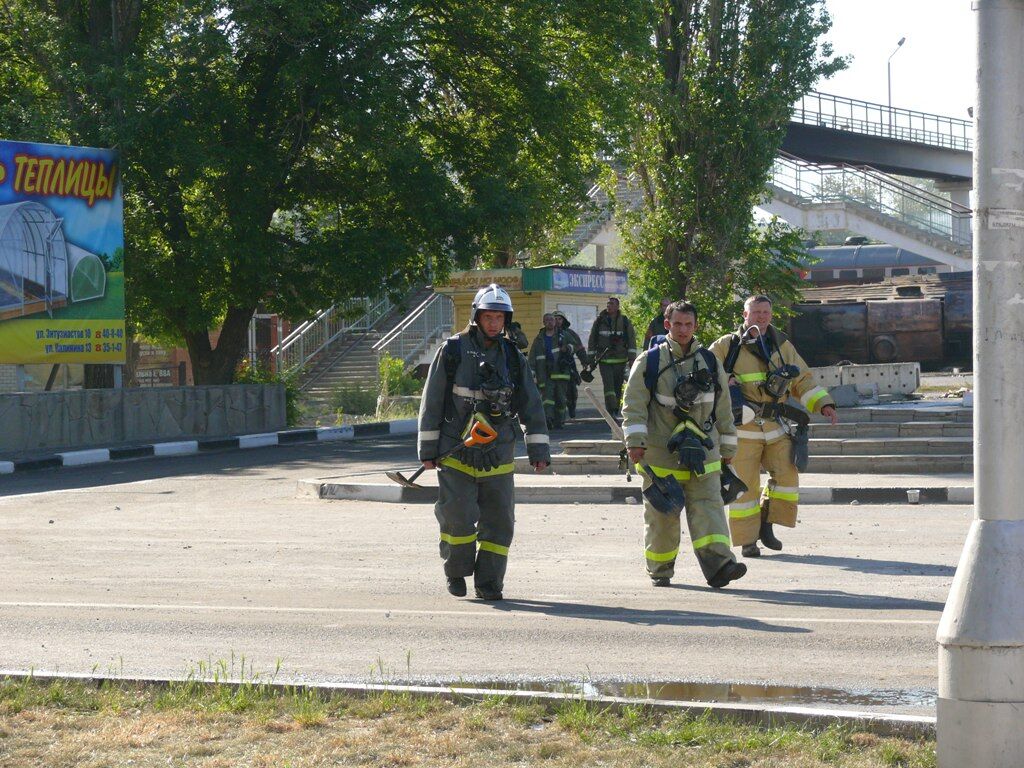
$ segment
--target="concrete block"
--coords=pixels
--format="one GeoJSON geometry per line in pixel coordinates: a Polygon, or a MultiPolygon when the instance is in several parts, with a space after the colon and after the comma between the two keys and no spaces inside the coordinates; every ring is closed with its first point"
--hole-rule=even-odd
{"type": "Polygon", "coordinates": [[[828,389],[842,385],[842,369],[846,366],[826,366],[822,367],[811,368],[810,371],[814,377],[818,385],[822,386],[828,389]]]}
{"type": "Polygon", "coordinates": [[[843,385],[829,389],[829,393],[835,402],[838,408],[848,408],[857,406],[860,402],[860,397],[855,385],[843,385]]]}
{"type": "Polygon", "coordinates": [[[872,383],[877,385],[879,394],[912,394],[920,385],[920,365],[916,363],[893,363],[891,364],[853,365],[841,366],[841,384],[846,385],[868,384],[872,383]]]}

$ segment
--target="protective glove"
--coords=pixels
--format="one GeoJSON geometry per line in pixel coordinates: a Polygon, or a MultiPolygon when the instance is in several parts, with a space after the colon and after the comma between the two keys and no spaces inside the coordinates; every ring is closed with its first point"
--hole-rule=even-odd
{"type": "Polygon", "coordinates": [[[586,368],[584,368],[580,373],[580,377],[584,382],[588,383],[592,383],[594,380],[594,376],[592,371],[586,368]]]}
{"type": "Polygon", "coordinates": [[[805,471],[809,461],[809,433],[806,427],[798,427],[791,437],[792,444],[791,453],[791,458],[794,465],[799,472],[805,471]]]}
{"type": "Polygon", "coordinates": [[[704,460],[707,455],[706,451],[699,437],[686,430],[677,433],[670,438],[667,446],[670,451],[678,453],[681,465],[686,469],[695,474],[704,474],[704,460]]]}
{"type": "Polygon", "coordinates": [[[744,484],[729,466],[723,464],[720,477],[721,493],[724,504],[730,504],[749,490],[745,483],[744,484]]]}
{"type": "Polygon", "coordinates": [[[501,463],[498,450],[495,446],[491,445],[481,449],[479,449],[481,466],[478,468],[485,471],[497,469],[501,463]]]}

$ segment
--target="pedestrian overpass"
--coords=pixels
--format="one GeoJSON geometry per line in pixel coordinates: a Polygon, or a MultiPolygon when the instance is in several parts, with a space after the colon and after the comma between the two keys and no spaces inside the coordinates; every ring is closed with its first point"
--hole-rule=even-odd
{"type": "MultiPolygon", "coordinates": [[[[972,242],[969,194],[972,184],[972,123],[965,120],[881,105],[813,91],[797,102],[767,188],[768,194],[759,207],[806,231],[851,231],[900,247],[960,270],[970,270],[972,242]],[[929,192],[895,176],[931,178],[950,198],[929,192]]],[[[605,245],[613,239],[616,222],[607,194],[595,186],[579,224],[568,240],[578,251],[590,244],[605,245]]],[[[630,178],[621,173],[615,196],[621,208],[632,210],[642,204],[641,194],[630,178]]]]}
{"type": "Polygon", "coordinates": [[[948,183],[969,182],[972,177],[972,147],[973,123],[967,120],[892,107],[819,92],[810,92],[796,104],[781,148],[784,152],[812,163],[866,165],[887,174],[927,178],[948,183]]]}

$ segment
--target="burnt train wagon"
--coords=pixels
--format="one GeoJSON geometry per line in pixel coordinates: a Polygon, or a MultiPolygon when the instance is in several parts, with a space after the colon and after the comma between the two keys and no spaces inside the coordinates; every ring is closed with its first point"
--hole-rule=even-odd
{"type": "Polygon", "coordinates": [[[899,362],[919,362],[924,370],[935,370],[952,366],[970,367],[972,355],[972,275],[968,271],[889,278],[880,282],[855,285],[809,286],[802,291],[802,300],[792,308],[795,313],[790,322],[790,336],[807,361],[812,366],[832,365],[844,361],[863,364],[899,362]]]}

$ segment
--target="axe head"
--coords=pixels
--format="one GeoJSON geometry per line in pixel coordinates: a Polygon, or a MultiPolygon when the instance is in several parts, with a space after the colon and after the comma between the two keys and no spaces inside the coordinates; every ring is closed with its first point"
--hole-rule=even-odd
{"type": "Polygon", "coordinates": [[[405,487],[420,489],[425,488],[422,486],[405,477],[400,471],[388,471],[384,473],[389,479],[405,487]]]}

